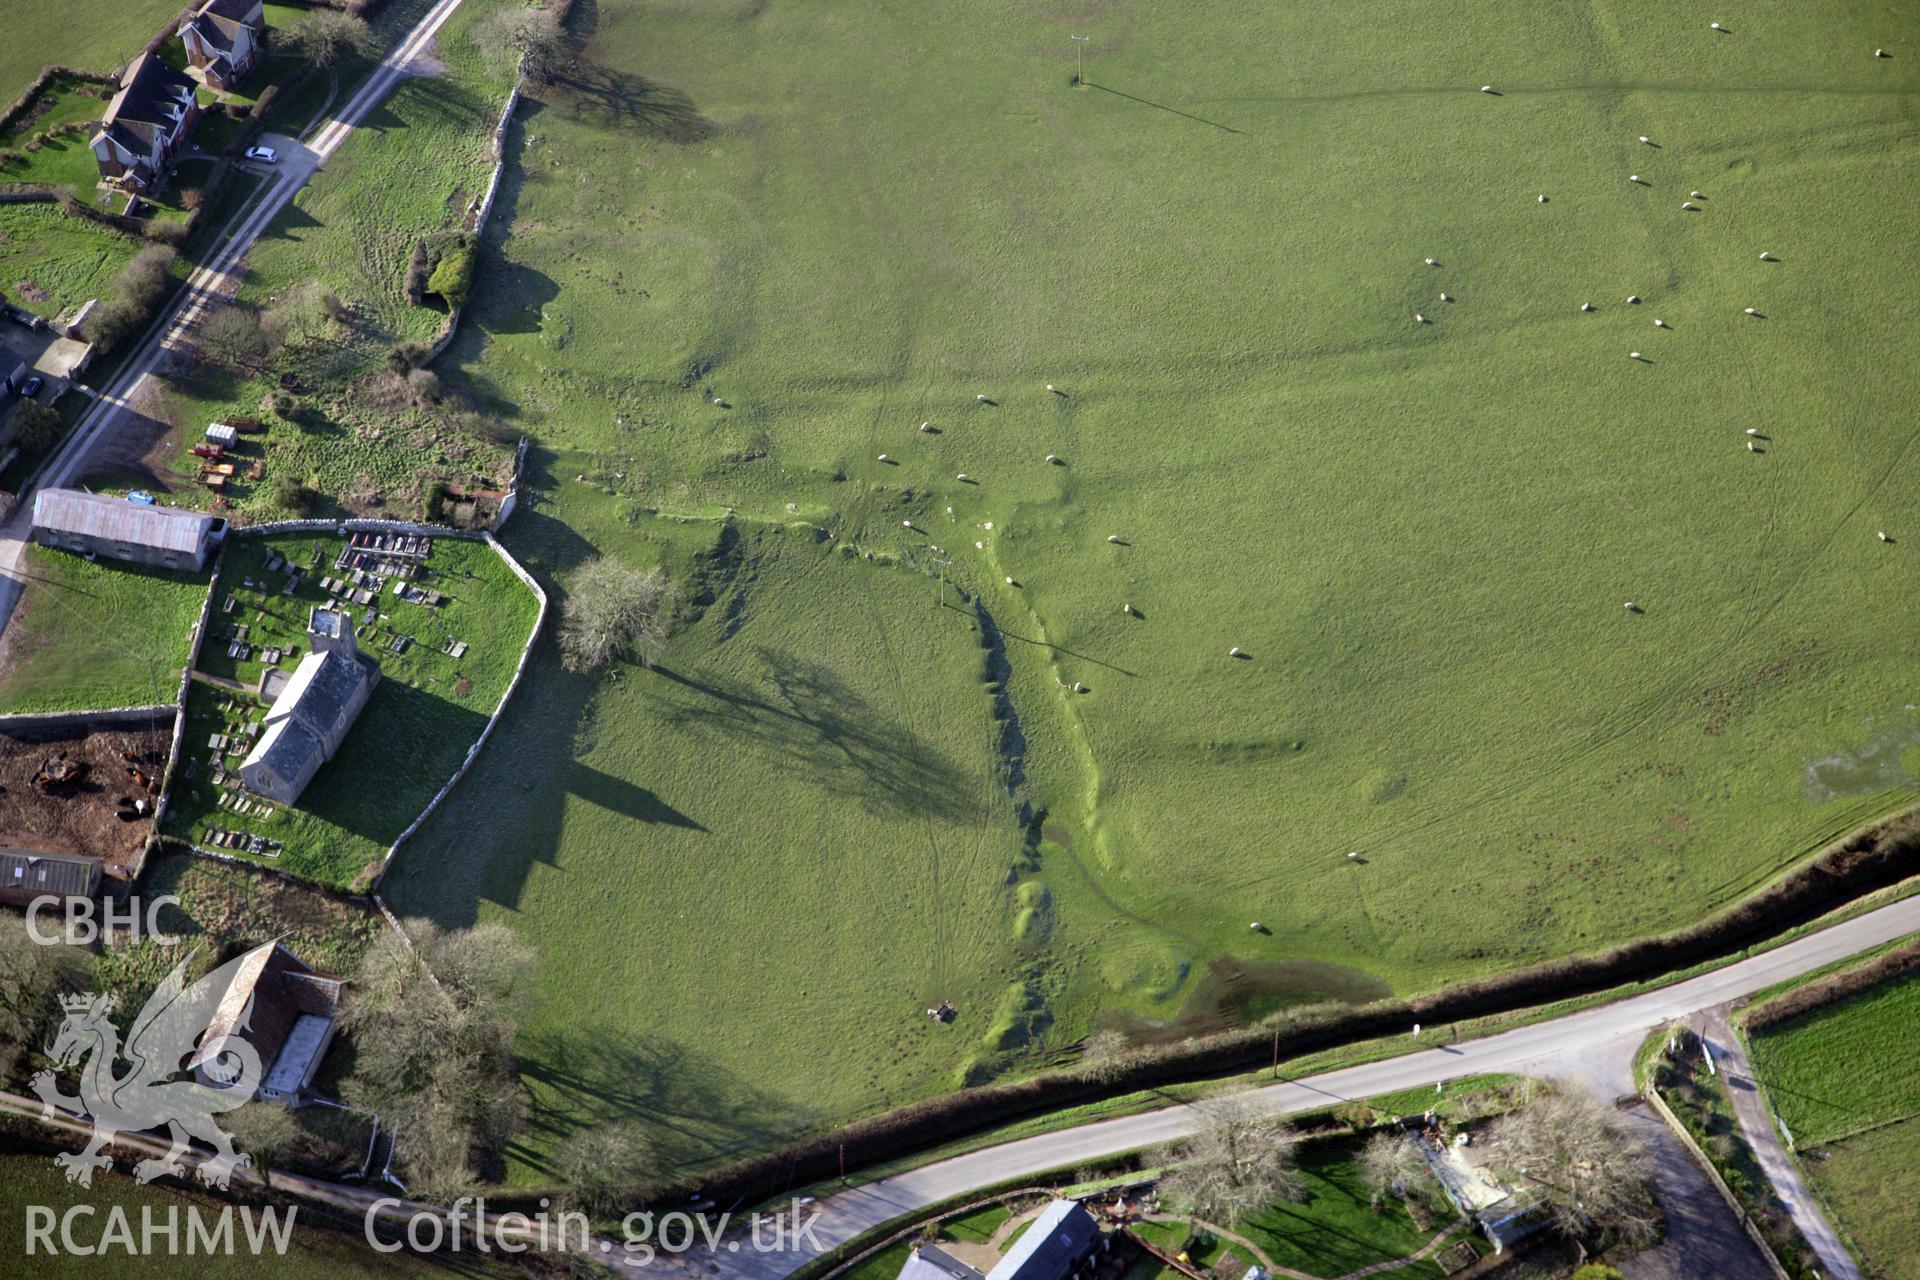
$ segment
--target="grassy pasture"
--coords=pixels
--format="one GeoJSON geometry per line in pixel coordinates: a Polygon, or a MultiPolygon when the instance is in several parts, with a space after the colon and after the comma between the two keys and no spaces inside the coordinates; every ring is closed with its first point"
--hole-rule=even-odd
{"type": "Polygon", "coordinates": [[[1920,1118],[1901,1121],[1857,1135],[1821,1149],[1808,1165],[1808,1172],[1869,1275],[1884,1280],[1915,1274],[1920,1268],[1920,1221],[1911,1208],[1920,1196],[1920,1161],[1914,1154],[1920,1147],[1920,1118]]]}
{"type": "MultiPolygon", "coordinates": [[[[305,628],[311,606],[335,600],[320,588],[342,543],[335,537],[275,537],[238,540],[225,552],[206,643],[189,696],[185,755],[193,768],[176,779],[165,834],[199,840],[209,825],[258,833],[285,846],[271,864],[337,888],[352,884],[415,818],[465,757],[506,688],[537,616],[537,601],[492,549],[477,541],[437,538],[421,586],[447,595],[439,609],[403,601],[386,590],[375,604],[345,606],[361,623],[376,609],[380,619],[359,643],[381,661],[382,678],[338,754],[321,768],[294,808],[244,816],[219,806],[208,740],[239,722],[263,719],[266,707],[254,695],[265,672],[264,647],[286,648],[279,665],[290,671],[308,650],[305,628]],[[270,548],[304,570],[300,587],[290,596],[281,594],[287,573],[269,574],[264,565],[270,548]],[[245,624],[253,651],[245,661],[228,656],[228,636],[245,624]],[[448,637],[470,645],[458,661],[440,650],[448,637]],[[403,654],[388,647],[398,635],[413,641],[403,654]],[[238,602],[230,614],[223,605],[230,596],[238,602]]],[[[245,751],[223,758],[231,775],[245,751]]]]}
{"type": "Polygon", "coordinates": [[[17,616],[9,623],[4,664],[0,664],[0,707],[9,712],[45,712],[172,703],[188,649],[189,635],[206,595],[206,576],[83,557],[34,545],[28,548],[24,565],[30,589],[17,616]]]}
{"type": "Polygon", "coordinates": [[[1892,981],[1751,1035],[1753,1058],[1776,1110],[1801,1145],[1818,1146],[1896,1121],[1920,1115],[1920,1079],[1912,1069],[1909,1046],[1920,1024],[1920,977],[1892,981]]]}
{"type": "Polygon", "coordinates": [[[55,206],[44,204],[0,205],[0,289],[13,303],[50,319],[93,298],[110,296],[116,277],[141,246],[140,241],[68,215],[55,206]]]}
{"type": "Polygon", "coordinates": [[[0,101],[12,101],[46,65],[59,64],[110,74],[141,49],[153,34],[182,8],[172,0],[75,0],[62,6],[24,5],[11,7],[7,15],[7,37],[0,45],[0,101]]]}
{"type": "MultiPolygon", "coordinates": [[[[1251,973],[1241,1008],[1331,988],[1416,990],[1677,925],[1745,894],[1836,832],[1913,799],[1910,600],[1920,536],[1894,541],[1920,464],[1906,415],[1920,379],[1903,354],[1913,275],[1890,213],[1920,180],[1912,59],[1874,60],[1884,26],[1872,6],[1757,3],[1717,35],[1703,11],[1610,0],[1567,12],[1495,4],[1442,27],[1394,0],[1276,13],[1268,5],[1138,6],[1084,18],[1026,5],[751,7],[605,2],[584,11],[580,62],[518,118],[500,214],[454,362],[549,447],[540,523],[511,535],[555,568],[595,551],[657,559],[683,522],[813,520],[849,544],[967,583],[1007,634],[1029,800],[1046,812],[1037,878],[1001,889],[1002,911],[1044,895],[1049,931],[1033,950],[1051,1050],[1105,1018],[1145,1027],[1173,1018],[1224,956],[1251,973]],[[1089,29],[1088,89],[1072,90],[1069,27],[1089,29]],[[1334,967],[1310,982],[1286,977],[1303,958],[1334,967]]],[[[657,999],[617,1020],[701,1045],[747,1084],[842,1115],[934,1089],[952,1077],[891,1047],[871,961],[785,929],[758,948],[836,995],[806,1030],[831,1048],[774,1059],[764,1010],[685,997],[680,974],[725,972],[708,914],[652,911],[642,938],[599,874],[548,874],[690,839],[571,803],[539,832],[493,820],[498,794],[473,796],[409,857],[407,899],[458,918],[477,868],[536,866],[481,889],[482,912],[514,911],[563,970],[585,949],[657,999]],[[582,949],[579,919],[609,918],[582,949]]],[[[731,883],[787,882],[831,846],[847,869],[897,864],[899,845],[868,824],[829,844],[794,818],[834,804],[830,786],[801,777],[773,804],[751,755],[710,750],[696,720],[661,735],[645,678],[523,705],[522,738],[549,776],[571,768],[576,710],[594,767],[706,823],[728,813],[731,883]]],[[[866,621],[901,591],[896,574],[852,559],[789,621],[763,603],[798,571],[755,584],[751,628],[806,630],[811,660],[854,680],[866,621]]],[[[778,673],[706,623],[677,639],[669,667],[718,663],[750,686],[778,673]]],[[[948,615],[914,645],[925,687],[973,676],[961,617],[948,615]]],[[[935,925],[916,913],[866,926],[878,945],[927,962],[935,925]]],[[[650,855],[646,894],[691,892],[708,864],[650,855]]],[[[835,920],[872,895],[853,888],[798,899],[835,920]]]]}

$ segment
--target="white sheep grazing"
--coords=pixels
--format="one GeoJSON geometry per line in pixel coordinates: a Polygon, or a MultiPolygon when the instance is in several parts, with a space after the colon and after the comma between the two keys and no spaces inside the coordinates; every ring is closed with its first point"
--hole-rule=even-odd
{"type": "Polygon", "coordinates": [[[1548,197],[1544,194],[1540,194],[1537,198],[1538,203],[1543,204],[1548,203],[1548,197]]]}
{"type": "Polygon", "coordinates": [[[912,529],[913,527],[911,520],[904,520],[901,522],[903,528],[912,529]]]}
{"type": "Polygon", "coordinates": [[[1593,305],[1589,302],[1583,302],[1580,307],[1580,311],[1584,313],[1592,312],[1594,309],[1593,305]]]}
{"type": "Polygon", "coordinates": [[[960,482],[967,483],[972,482],[972,478],[966,473],[956,473],[956,480],[960,482]]]}
{"type": "Polygon", "coordinates": [[[1641,353],[1637,351],[1632,351],[1629,355],[1630,360],[1638,360],[1642,359],[1641,353]]]}
{"type": "Polygon", "coordinates": [[[1762,250],[1758,255],[1760,260],[1765,261],[1771,261],[1773,256],[1769,251],[1762,250]]]}
{"type": "Polygon", "coordinates": [[[1655,319],[1653,323],[1654,327],[1663,329],[1668,327],[1666,323],[1663,319],[1655,319]]]}
{"type": "Polygon", "coordinates": [[[1123,540],[1117,535],[1108,535],[1107,542],[1111,544],[1118,544],[1123,540]]]}
{"type": "Polygon", "coordinates": [[[1748,307],[1744,309],[1744,314],[1751,316],[1757,315],[1757,309],[1752,307],[1748,307]]]}
{"type": "Polygon", "coordinates": [[[1049,454],[1045,455],[1045,460],[1048,464],[1059,465],[1061,460],[1056,454],[1049,454]]]}
{"type": "Polygon", "coordinates": [[[1746,447],[1749,452],[1758,452],[1758,445],[1752,440],[1748,440],[1746,443],[1746,447]]]}
{"type": "Polygon", "coordinates": [[[1493,94],[1495,90],[1493,85],[1490,84],[1481,86],[1480,91],[1484,94],[1493,94]]]}
{"type": "Polygon", "coordinates": [[[712,402],[716,406],[720,406],[724,407],[725,401],[719,397],[715,397],[712,402]]]}
{"type": "Polygon", "coordinates": [[[1129,603],[1123,603],[1123,613],[1130,616],[1135,613],[1134,607],[1129,603]]]}
{"type": "Polygon", "coordinates": [[[1881,531],[1876,534],[1879,541],[1886,542],[1890,542],[1891,540],[1888,534],[1884,531],[1881,531]]]}
{"type": "Polygon", "coordinates": [[[1243,656],[1243,651],[1239,646],[1230,647],[1229,654],[1230,657],[1239,657],[1243,656]]]}
{"type": "Polygon", "coordinates": [[[1651,145],[1651,140],[1649,136],[1645,135],[1640,135],[1637,140],[1643,144],[1651,145]]]}
{"type": "Polygon", "coordinates": [[[1445,292],[1441,292],[1439,296],[1441,302],[1451,302],[1452,300],[1451,296],[1445,292]]]}
{"type": "Polygon", "coordinates": [[[1629,183],[1641,183],[1642,181],[1641,176],[1637,174],[1629,174],[1629,183]]]}
{"type": "Polygon", "coordinates": [[[1426,265],[1433,266],[1439,266],[1436,258],[1428,257],[1424,259],[1426,265]]]}
{"type": "Polygon", "coordinates": [[[1077,694],[1086,692],[1086,686],[1081,682],[1076,681],[1071,687],[1072,691],[1077,694]]]}
{"type": "Polygon", "coordinates": [[[1874,56],[1877,58],[1885,58],[1890,57],[1889,53],[1883,48],[1874,50],[1874,56]]]}
{"type": "Polygon", "coordinates": [[[1633,612],[1640,612],[1639,606],[1633,601],[1630,600],[1625,602],[1623,607],[1628,611],[1633,612]]]}
{"type": "Polygon", "coordinates": [[[1750,427],[1746,429],[1745,434],[1750,437],[1757,437],[1760,433],[1758,428],[1750,427]]]}
{"type": "Polygon", "coordinates": [[[1718,22],[1711,22],[1709,25],[1711,30],[1718,31],[1722,31],[1723,29],[1722,25],[1718,22]]]}
{"type": "Polygon", "coordinates": [[[1360,858],[1360,853],[1357,851],[1349,851],[1346,855],[1347,860],[1356,860],[1360,858]]]}
{"type": "Polygon", "coordinates": [[[1697,207],[1691,200],[1682,202],[1682,210],[1695,211],[1697,207]]]}
{"type": "Polygon", "coordinates": [[[887,463],[893,461],[887,453],[882,453],[878,455],[877,460],[882,463],[887,463]]]}
{"type": "Polygon", "coordinates": [[[1641,299],[1639,295],[1629,295],[1626,300],[1629,305],[1636,305],[1640,303],[1641,299]]]}
{"type": "Polygon", "coordinates": [[[1057,387],[1053,384],[1049,383],[1045,385],[1045,389],[1051,393],[1057,393],[1057,387]]]}
{"type": "Polygon", "coordinates": [[[1424,314],[1415,312],[1414,317],[1417,324],[1425,324],[1426,322],[1424,314]]]}
{"type": "Polygon", "coordinates": [[[984,403],[989,401],[990,397],[985,394],[976,394],[976,401],[979,402],[984,403]]]}
{"type": "Polygon", "coordinates": [[[1704,198],[1702,191],[1695,190],[1690,193],[1691,198],[1698,200],[1704,198]]]}
{"type": "Polygon", "coordinates": [[[919,425],[919,430],[923,433],[930,433],[934,430],[930,421],[924,421],[919,425]]]}
{"type": "Polygon", "coordinates": [[[1007,576],[1003,579],[1007,585],[1014,585],[1014,578],[1011,576],[1007,576]]]}

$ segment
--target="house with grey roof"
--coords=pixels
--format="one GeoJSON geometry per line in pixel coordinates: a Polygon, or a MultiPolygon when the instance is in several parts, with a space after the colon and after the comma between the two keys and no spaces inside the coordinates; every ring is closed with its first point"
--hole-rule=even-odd
{"type": "Polygon", "coordinates": [[[262,733],[238,770],[243,784],[258,796],[292,806],[323,764],[335,755],[381,677],[377,661],[358,651],[349,617],[340,611],[316,607],[310,617],[308,635],[313,647],[274,698],[262,733]]]}
{"type": "Polygon", "coordinates": [[[1077,1200],[1057,1199],[1048,1204],[990,1270],[984,1273],[934,1244],[923,1244],[913,1250],[899,1275],[899,1280],[1067,1280],[1091,1273],[1093,1262],[1104,1252],[1109,1240],[1094,1217],[1077,1200]]]}
{"type": "Polygon", "coordinates": [[[164,507],[70,489],[43,489],[35,495],[32,536],[44,546],[88,555],[181,570],[204,571],[215,547],[228,531],[225,519],[202,512],[164,507]]]}
{"type": "Polygon", "coordinates": [[[244,78],[256,64],[263,53],[265,25],[263,0],[207,0],[178,32],[190,66],[210,88],[227,89],[244,78]]]}
{"type": "Polygon", "coordinates": [[[196,81],[149,53],[131,61],[121,76],[120,88],[109,103],[91,144],[101,175],[108,183],[146,195],[163,185],[168,164],[183,144],[198,114],[196,81]]]}
{"type": "Polygon", "coordinates": [[[266,943],[246,953],[231,982],[224,992],[187,1068],[203,1083],[216,1088],[232,1081],[237,1042],[244,1042],[257,1057],[265,1073],[254,1095],[259,1100],[289,1104],[298,1101],[315,1076],[333,1040],[344,1001],[345,983],[316,973],[280,943],[266,943]]]}
{"type": "Polygon", "coordinates": [[[100,886],[103,862],[99,857],[0,846],[0,902],[27,908],[36,901],[50,897],[60,902],[94,897],[100,886]]]}

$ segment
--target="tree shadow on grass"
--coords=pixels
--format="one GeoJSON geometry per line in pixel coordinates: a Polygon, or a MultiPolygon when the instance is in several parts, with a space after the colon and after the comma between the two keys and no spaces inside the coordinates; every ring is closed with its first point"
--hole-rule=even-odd
{"type": "Polygon", "coordinates": [[[714,122],[705,117],[684,93],[639,76],[581,58],[555,74],[551,85],[561,91],[560,102],[578,118],[678,145],[701,142],[718,131],[714,122]]]}
{"type": "Polygon", "coordinates": [[[762,760],[838,797],[854,801],[869,813],[887,815],[929,814],[948,820],[964,820],[977,814],[977,801],[959,768],[906,727],[887,718],[829,668],[783,651],[758,649],[765,683],[752,684],[720,675],[687,675],[656,666],[655,675],[696,695],[691,701],[673,700],[661,708],[660,721],[671,729],[723,739],[730,747],[754,747],[762,760]]]}
{"type": "Polygon", "coordinates": [[[549,1160],[536,1147],[550,1147],[580,1132],[626,1121],[638,1125],[652,1144],[655,1168],[670,1175],[705,1167],[769,1147],[817,1125],[820,1117],[794,1102],[739,1080],[710,1058],[674,1041],[641,1036],[623,1028],[603,1025],[579,1030],[530,1032],[516,1046],[521,1072],[536,1088],[528,1126],[536,1142],[514,1145],[513,1156],[550,1173],[549,1160]]]}

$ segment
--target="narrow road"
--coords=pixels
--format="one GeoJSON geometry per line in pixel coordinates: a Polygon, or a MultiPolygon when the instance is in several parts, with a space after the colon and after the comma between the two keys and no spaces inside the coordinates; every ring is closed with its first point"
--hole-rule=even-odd
{"type": "Polygon", "coordinates": [[[1784,1147],[1763,1100],[1743,1045],[1733,1031],[1723,1006],[1708,1011],[1701,1032],[1717,1060],[1737,1122],[1780,1201],[1821,1262],[1824,1274],[1832,1280],[1862,1280],[1862,1273],[1784,1147]]]}
{"type": "MultiPolygon", "coordinates": [[[[1765,952],[1662,989],[1477,1040],[1258,1088],[1253,1095],[1282,1115],[1315,1110],[1346,1100],[1437,1085],[1451,1079],[1487,1073],[1519,1073],[1578,1081],[1612,1098],[1633,1092],[1632,1057],[1649,1032],[1920,930],[1920,896],[1899,901],[1765,952]]],[[[762,1253],[747,1247],[658,1260],[653,1267],[742,1280],[780,1280],[816,1256],[882,1225],[951,1198],[1028,1176],[1182,1138],[1192,1130],[1191,1111],[1172,1107],[1039,1135],[960,1155],[825,1197],[812,1207],[821,1214],[810,1240],[800,1247],[762,1253]]],[[[1834,1277],[1858,1275],[1841,1269],[1836,1261],[1828,1264],[1834,1277]]]]}
{"type": "MultiPolygon", "coordinates": [[[[304,146],[289,147],[257,201],[224,230],[220,247],[190,277],[151,326],[111,384],[103,389],[43,470],[38,487],[60,487],[86,474],[90,459],[112,442],[131,410],[149,394],[174,353],[185,349],[194,324],[218,298],[230,295],[242,279],[246,254],[312,175],[352,134],[359,122],[403,80],[462,0],[439,0],[388,54],[333,118],[319,128],[304,146]]],[[[4,630],[24,588],[22,562],[31,527],[31,492],[22,492],[18,507],[0,529],[0,633],[4,630]]]]}

